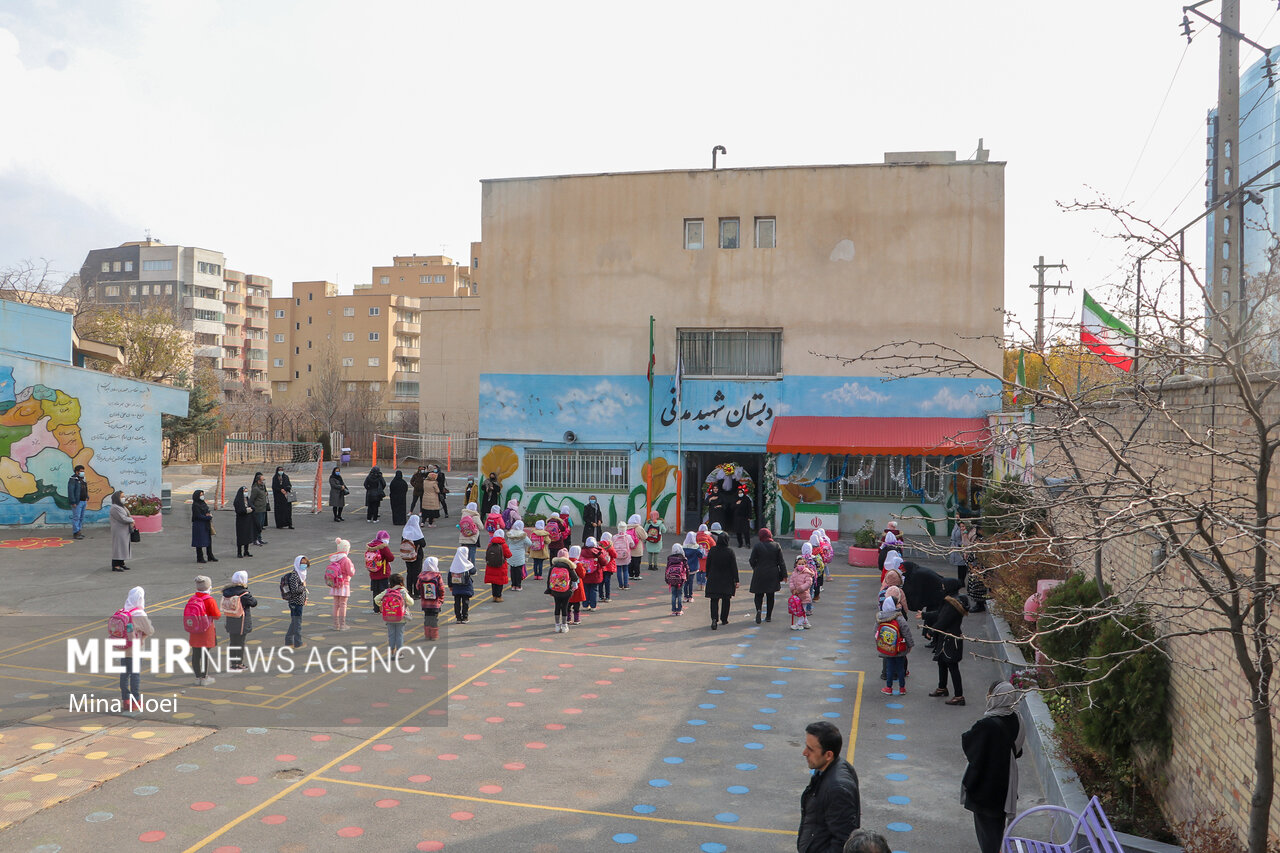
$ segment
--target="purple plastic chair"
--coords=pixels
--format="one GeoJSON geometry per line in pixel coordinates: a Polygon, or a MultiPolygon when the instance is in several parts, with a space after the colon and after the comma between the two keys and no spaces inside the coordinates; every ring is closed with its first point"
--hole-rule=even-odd
{"type": "Polygon", "coordinates": [[[1125,853],[1095,795],[1080,814],[1062,807],[1049,805],[1034,807],[1017,816],[1006,830],[1001,848],[1004,853],[1086,853],[1125,853]],[[1066,843],[1037,840],[1013,835],[1015,826],[1026,817],[1047,813],[1068,816],[1071,820],[1071,830],[1066,843]]]}

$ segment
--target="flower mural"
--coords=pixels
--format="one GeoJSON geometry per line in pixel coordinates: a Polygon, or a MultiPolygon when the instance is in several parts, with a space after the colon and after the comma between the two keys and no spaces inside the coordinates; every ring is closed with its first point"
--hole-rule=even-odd
{"type": "Polygon", "coordinates": [[[655,498],[663,492],[667,483],[668,475],[676,468],[664,457],[656,457],[644,463],[641,468],[641,483],[651,486],[655,498]]]}
{"type": "Polygon", "coordinates": [[[511,447],[504,445],[494,445],[484,456],[481,461],[480,472],[484,477],[491,473],[496,471],[499,481],[505,481],[516,473],[519,467],[519,461],[516,453],[511,447]]]}

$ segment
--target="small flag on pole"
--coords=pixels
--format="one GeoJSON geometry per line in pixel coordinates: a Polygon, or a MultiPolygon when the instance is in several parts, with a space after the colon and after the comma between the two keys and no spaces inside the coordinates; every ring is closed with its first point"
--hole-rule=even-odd
{"type": "Polygon", "coordinates": [[[1083,295],[1081,326],[1081,341],[1084,346],[1110,364],[1126,372],[1132,370],[1137,338],[1133,330],[1102,307],[1085,291],[1083,295]]]}
{"type": "Polygon", "coordinates": [[[1021,391],[1026,385],[1025,362],[1025,351],[1021,349],[1019,351],[1015,374],[1015,386],[1012,391],[1012,403],[1017,404],[1021,395],[1021,391]]]}

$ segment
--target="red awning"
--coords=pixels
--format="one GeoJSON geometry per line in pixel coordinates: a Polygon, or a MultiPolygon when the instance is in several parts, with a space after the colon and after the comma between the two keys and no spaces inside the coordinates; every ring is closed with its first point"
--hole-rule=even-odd
{"type": "Polygon", "coordinates": [[[982,418],[843,417],[779,416],[774,418],[766,449],[772,453],[804,453],[846,455],[931,455],[952,456],[967,455],[981,449],[989,439],[986,420],[982,418]]]}

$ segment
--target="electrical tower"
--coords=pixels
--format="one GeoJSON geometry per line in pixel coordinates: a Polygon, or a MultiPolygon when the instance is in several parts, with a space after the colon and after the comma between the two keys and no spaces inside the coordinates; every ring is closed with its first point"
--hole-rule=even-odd
{"type": "Polygon", "coordinates": [[[1044,348],[1044,316],[1045,312],[1044,295],[1046,290],[1071,290],[1071,284],[1064,285],[1060,283],[1049,285],[1045,284],[1045,271],[1049,269],[1058,269],[1065,272],[1068,268],[1064,261],[1057,264],[1046,264],[1043,256],[1039,256],[1039,262],[1032,267],[1037,271],[1038,277],[1037,284],[1029,286],[1037,292],[1037,315],[1035,339],[1035,351],[1043,354],[1044,348]]]}

